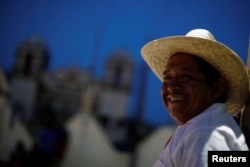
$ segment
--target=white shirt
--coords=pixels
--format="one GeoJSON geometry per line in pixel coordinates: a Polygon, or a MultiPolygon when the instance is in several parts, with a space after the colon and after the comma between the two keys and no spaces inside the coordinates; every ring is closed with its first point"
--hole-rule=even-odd
{"type": "Polygon", "coordinates": [[[248,150],[245,140],[244,136],[241,131],[241,130],[231,115],[226,112],[226,105],[222,103],[217,103],[212,105],[203,112],[190,120],[185,124],[177,128],[172,138],[168,144],[162,152],[157,160],[153,166],[156,167],[205,167],[208,165],[207,161],[208,151],[219,150],[248,150]]]}

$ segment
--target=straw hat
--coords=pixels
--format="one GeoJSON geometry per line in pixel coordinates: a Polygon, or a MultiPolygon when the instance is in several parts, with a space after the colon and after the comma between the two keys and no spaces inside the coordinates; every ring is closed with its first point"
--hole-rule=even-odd
{"type": "Polygon", "coordinates": [[[194,29],[189,32],[184,36],[175,36],[162,38],[152,41],[148,43],[142,48],[141,53],[143,58],[152,70],[161,81],[163,81],[163,74],[166,65],[170,57],[174,54],[178,52],[182,52],[191,54],[199,57],[206,61],[216,68],[221,74],[228,82],[228,97],[226,103],[228,112],[232,115],[235,115],[241,111],[245,104],[248,94],[249,85],[248,76],[243,63],[239,56],[232,50],[223,44],[215,40],[213,36],[208,30],[202,29],[194,29]]]}

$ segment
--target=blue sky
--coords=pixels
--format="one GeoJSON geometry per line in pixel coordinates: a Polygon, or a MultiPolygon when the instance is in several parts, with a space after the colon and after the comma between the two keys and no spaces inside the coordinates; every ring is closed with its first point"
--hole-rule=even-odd
{"type": "MultiPolygon", "coordinates": [[[[196,28],[205,28],[209,30],[214,34],[215,38],[235,50],[242,58],[245,63],[247,61],[247,57],[250,29],[250,0],[144,0],[108,0],[104,1],[98,0],[75,0],[71,1],[67,0],[49,0],[13,0],[9,1],[5,0],[0,0],[0,65],[3,69],[8,70],[12,68],[14,60],[15,50],[20,43],[31,37],[40,37],[47,45],[51,55],[49,70],[73,66],[78,66],[83,69],[88,67],[94,49],[98,55],[95,65],[97,76],[101,76],[106,58],[110,53],[120,48],[125,49],[130,53],[138,69],[143,62],[140,54],[140,50],[143,45],[150,40],[162,37],[176,35],[184,35],[190,30],[196,28]],[[99,36],[99,46],[94,46],[96,33],[99,28],[102,32],[99,36]]],[[[145,103],[144,120],[156,124],[163,124],[172,122],[162,104],[160,97],[160,91],[161,83],[153,74],[149,69],[148,76],[145,103]]],[[[132,107],[137,103],[136,95],[131,100],[132,107]]],[[[139,74],[137,69],[134,83],[138,83],[139,74]]],[[[129,110],[131,116],[136,112],[135,107],[129,110]]]]}

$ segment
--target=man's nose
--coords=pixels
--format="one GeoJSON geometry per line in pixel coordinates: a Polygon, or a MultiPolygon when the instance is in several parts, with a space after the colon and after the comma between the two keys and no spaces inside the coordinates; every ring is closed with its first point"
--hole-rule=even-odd
{"type": "Polygon", "coordinates": [[[167,87],[168,91],[180,90],[181,88],[181,83],[179,78],[175,77],[176,78],[171,78],[173,79],[169,82],[167,87]]]}

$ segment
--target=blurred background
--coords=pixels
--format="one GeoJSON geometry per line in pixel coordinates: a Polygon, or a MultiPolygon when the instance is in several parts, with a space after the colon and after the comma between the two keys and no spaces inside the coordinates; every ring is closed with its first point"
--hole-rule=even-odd
{"type": "Polygon", "coordinates": [[[212,32],[216,39],[234,50],[246,64],[249,43],[250,29],[250,0],[244,0],[239,1],[233,0],[132,0],[108,0],[104,2],[99,0],[49,1],[28,0],[18,1],[10,1],[0,0],[0,70],[0,166],[16,166],[24,164],[28,166],[51,166],[76,167],[80,166],[139,167],[151,166],[163,148],[166,141],[171,135],[177,125],[169,116],[162,103],[160,95],[161,83],[141,59],[140,50],[143,45],[152,40],[167,36],[184,35],[193,28],[204,28],[212,32]]]}

